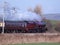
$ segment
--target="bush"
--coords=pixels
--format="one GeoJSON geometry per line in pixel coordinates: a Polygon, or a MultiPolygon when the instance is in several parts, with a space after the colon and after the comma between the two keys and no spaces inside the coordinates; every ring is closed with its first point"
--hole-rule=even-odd
{"type": "Polygon", "coordinates": [[[55,26],[55,30],[59,32],[60,32],[60,23],[57,23],[55,26]]]}

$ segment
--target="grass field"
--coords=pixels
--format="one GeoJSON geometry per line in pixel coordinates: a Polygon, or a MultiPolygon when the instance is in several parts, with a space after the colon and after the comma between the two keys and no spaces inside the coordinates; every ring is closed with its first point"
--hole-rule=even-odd
{"type": "Polygon", "coordinates": [[[60,21],[56,20],[50,20],[50,21],[54,28],[56,27],[56,24],[60,23],[60,21]]]}
{"type": "Polygon", "coordinates": [[[50,20],[52,24],[55,24],[60,23],[60,21],[54,20],[50,20]]]}
{"type": "Polygon", "coordinates": [[[60,43],[32,43],[30,44],[8,44],[11,45],[60,45],[60,43]]]}

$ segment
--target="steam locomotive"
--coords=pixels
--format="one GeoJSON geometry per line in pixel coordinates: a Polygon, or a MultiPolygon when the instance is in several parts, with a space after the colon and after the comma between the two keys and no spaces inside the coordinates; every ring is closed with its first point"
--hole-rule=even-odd
{"type": "MultiPolygon", "coordinates": [[[[46,29],[46,25],[43,21],[39,22],[35,21],[36,22],[32,21],[5,21],[4,33],[41,33],[46,32],[47,28],[46,29]]],[[[0,27],[0,34],[2,31],[2,27],[0,27]]]]}
{"type": "MultiPolygon", "coordinates": [[[[26,13],[22,13],[14,15],[8,15],[7,13],[4,19],[5,26],[4,27],[4,33],[38,33],[36,32],[41,33],[46,32],[47,28],[46,29],[46,24],[43,20],[42,22],[41,16],[34,13],[28,12],[24,12],[26,13]]],[[[2,27],[0,27],[0,34],[2,31],[2,27]]]]}
{"type": "MultiPolygon", "coordinates": [[[[41,21],[41,16],[32,12],[29,12],[29,11],[22,11],[20,10],[19,12],[16,13],[16,11],[14,7],[13,10],[10,8],[10,6],[7,4],[7,2],[5,2],[3,10],[4,10],[4,15],[2,16],[0,15],[0,17],[2,17],[2,21],[4,17],[4,24],[6,25],[4,26],[4,33],[36,33],[36,32],[39,32],[40,33],[40,32],[43,33],[43,32],[46,32],[47,28],[46,28],[46,23],[42,21],[41,21]],[[20,11],[21,11],[21,12],[20,11]]],[[[2,32],[2,27],[0,27],[0,34],[2,32]]]]}

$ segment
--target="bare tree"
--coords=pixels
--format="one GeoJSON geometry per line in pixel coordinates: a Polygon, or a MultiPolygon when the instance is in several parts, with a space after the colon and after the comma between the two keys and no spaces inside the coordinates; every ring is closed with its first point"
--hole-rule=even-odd
{"type": "Polygon", "coordinates": [[[34,9],[34,12],[37,14],[41,14],[42,13],[42,9],[41,6],[37,5],[34,9]]]}
{"type": "Polygon", "coordinates": [[[41,16],[42,20],[46,19],[45,18],[42,14],[42,6],[40,5],[36,5],[36,6],[33,11],[35,13],[41,16]]]}

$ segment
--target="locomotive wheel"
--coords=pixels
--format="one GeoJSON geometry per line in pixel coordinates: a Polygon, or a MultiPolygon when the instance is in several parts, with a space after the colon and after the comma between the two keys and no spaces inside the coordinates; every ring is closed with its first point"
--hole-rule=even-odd
{"type": "Polygon", "coordinates": [[[4,33],[13,33],[15,31],[13,30],[4,30],[4,33]]]}
{"type": "Polygon", "coordinates": [[[37,31],[33,29],[31,29],[27,31],[29,32],[27,33],[36,33],[37,31]]]}
{"type": "Polygon", "coordinates": [[[0,33],[2,33],[2,28],[0,28],[0,33]]]}
{"type": "Polygon", "coordinates": [[[2,33],[2,30],[0,30],[0,33],[2,33]]]}
{"type": "Polygon", "coordinates": [[[32,33],[33,31],[32,30],[28,30],[28,33],[32,33]]]}
{"type": "Polygon", "coordinates": [[[15,30],[15,33],[20,33],[22,31],[20,30],[15,30]]]}
{"type": "Polygon", "coordinates": [[[24,30],[15,30],[15,33],[24,33],[24,30]]]}
{"type": "Polygon", "coordinates": [[[42,33],[46,32],[47,30],[47,28],[43,28],[42,30],[43,32],[42,33]]]}
{"type": "Polygon", "coordinates": [[[36,29],[36,32],[38,33],[42,32],[38,29],[36,29]]]}
{"type": "Polygon", "coordinates": [[[33,33],[37,33],[37,31],[35,30],[33,30],[33,33]]]}
{"type": "Polygon", "coordinates": [[[4,33],[7,33],[8,30],[4,30],[4,33]]]}

